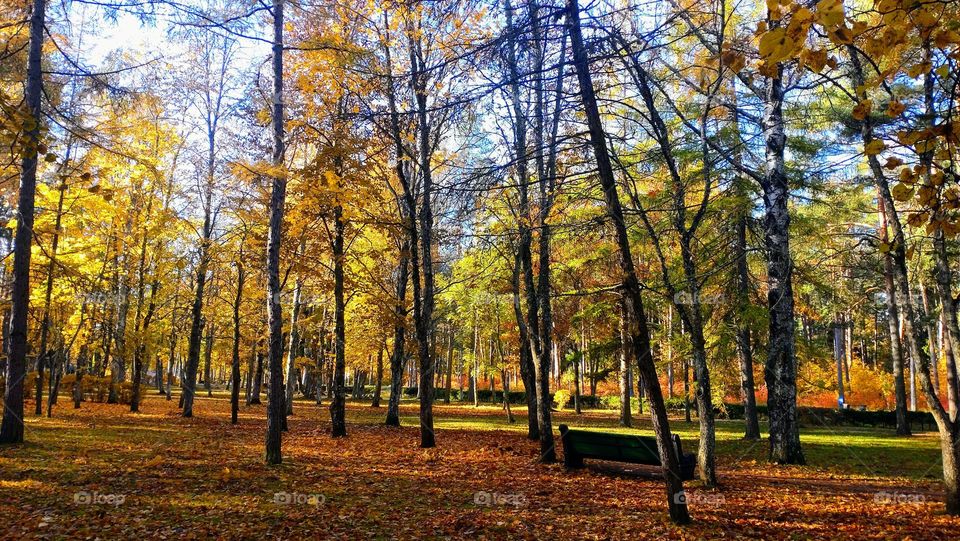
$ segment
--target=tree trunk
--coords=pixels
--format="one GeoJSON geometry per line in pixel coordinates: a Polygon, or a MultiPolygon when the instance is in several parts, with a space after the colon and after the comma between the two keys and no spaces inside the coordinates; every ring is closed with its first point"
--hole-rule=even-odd
{"type": "Polygon", "coordinates": [[[50,323],[50,316],[49,312],[56,268],[56,260],[62,221],[64,197],[67,186],[65,176],[58,188],[58,199],[54,231],[52,239],[47,270],[47,276],[41,322],[39,351],[37,359],[36,400],[36,415],[42,415],[42,385],[44,369],[47,359],[47,346],[50,323]]]}
{"type": "Polygon", "coordinates": [[[204,346],[204,385],[206,392],[207,390],[208,397],[212,397],[212,371],[211,360],[215,331],[215,327],[213,323],[211,323],[205,327],[207,327],[207,331],[204,346]]]}
{"type": "MultiPolygon", "coordinates": [[[[735,333],[735,343],[740,366],[741,393],[743,397],[745,429],[744,440],[760,440],[760,432],[756,401],[751,339],[751,330],[747,314],[750,304],[750,281],[747,254],[747,224],[749,209],[744,208],[739,210],[739,215],[734,225],[735,230],[734,255],[735,259],[736,315],[737,327],[735,333]]],[[[736,181],[738,189],[741,193],[746,192],[746,180],[738,176],[736,181]]]]}
{"type": "Polygon", "coordinates": [[[427,100],[428,82],[430,74],[417,52],[423,50],[419,43],[422,38],[420,33],[409,31],[408,36],[411,41],[409,49],[412,70],[411,85],[415,98],[418,135],[419,171],[422,182],[420,195],[421,201],[417,218],[419,219],[420,268],[414,270],[415,289],[422,276],[419,295],[415,294],[415,299],[420,298],[414,314],[420,372],[418,385],[420,426],[420,447],[429,448],[436,446],[433,424],[433,411],[435,362],[432,355],[431,345],[434,328],[433,316],[434,308],[434,275],[432,253],[433,242],[432,177],[432,157],[431,126],[427,100]]]}
{"type": "Polygon", "coordinates": [[[83,398],[82,379],[86,369],[88,352],[88,346],[85,344],[80,347],[77,359],[75,378],[73,389],[73,395],[74,409],[79,409],[83,398]]]}
{"type": "MultiPolygon", "coordinates": [[[[885,293],[891,348],[892,365],[895,382],[895,395],[897,426],[897,435],[910,435],[911,431],[907,415],[906,386],[904,378],[904,363],[907,352],[902,343],[899,328],[900,322],[905,318],[912,317],[912,300],[908,295],[898,300],[902,292],[900,290],[901,275],[906,276],[905,257],[902,228],[883,168],[875,155],[868,155],[867,160],[877,189],[880,218],[879,230],[881,242],[888,247],[883,256],[885,293]],[[893,233],[892,241],[888,233],[888,224],[893,233]]],[[[857,88],[865,83],[859,55],[853,48],[847,47],[851,57],[852,74],[857,88]]],[[[864,145],[873,140],[873,125],[868,115],[860,125],[861,135],[864,145]]],[[[907,339],[911,345],[914,341],[912,336],[907,339]]]]}
{"type": "MultiPolygon", "coordinates": [[[[780,464],[805,464],[805,459],[801,449],[797,416],[795,335],[794,331],[795,321],[792,283],[793,263],[790,252],[789,239],[790,218],[788,205],[789,187],[785,169],[785,154],[786,137],[782,109],[784,96],[781,75],[782,68],[777,64],[775,76],[766,78],[762,123],[765,146],[766,169],[761,182],[764,201],[764,227],[768,282],[769,346],[765,370],[765,380],[768,391],[768,401],[770,460],[780,464]]],[[[768,17],[768,25],[773,29],[778,23],[768,17]]]]}
{"type": "Polygon", "coordinates": [[[452,369],[453,363],[454,341],[455,330],[451,323],[449,328],[449,332],[447,348],[446,376],[444,400],[444,403],[449,405],[451,400],[452,382],[452,369]]]}
{"type": "MultiPolygon", "coordinates": [[[[265,460],[269,464],[280,464],[282,460],[281,447],[281,436],[284,413],[282,359],[282,318],[280,298],[281,289],[280,270],[280,254],[286,185],[286,178],[279,174],[272,178],[272,188],[269,210],[269,230],[267,248],[268,308],[270,386],[269,387],[265,460]]],[[[283,18],[284,0],[273,0],[273,38],[272,51],[273,85],[272,121],[273,133],[273,166],[280,170],[284,165],[283,63],[283,18]]]]}
{"type": "MultiPolygon", "coordinates": [[[[242,260],[243,254],[242,247],[236,263],[237,271],[236,293],[233,305],[233,338],[231,362],[231,424],[238,424],[240,384],[240,357],[241,323],[240,311],[246,272],[242,260]]],[[[248,368],[248,379],[250,376],[248,368]]],[[[247,388],[249,393],[249,384],[247,388]]]]}
{"type": "MultiPolygon", "coordinates": [[[[528,430],[528,439],[537,441],[541,438],[536,414],[537,408],[536,383],[534,372],[533,362],[528,344],[527,329],[521,306],[520,295],[520,269],[521,265],[519,254],[517,254],[514,261],[511,286],[512,292],[514,314],[518,327],[519,341],[519,360],[521,379],[523,384],[527,406],[528,430]]],[[[473,381],[471,375],[470,386],[473,395],[473,381]]]]}
{"type": "Polygon", "coordinates": [[[261,348],[263,344],[262,341],[255,347],[256,364],[253,382],[253,386],[250,403],[252,405],[260,405],[261,401],[260,396],[264,378],[264,355],[261,348]]]}
{"type": "Polygon", "coordinates": [[[632,426],[630,392],[630,385],[631,379],[629,367],[630,353],[632,349],[629,332],[630,326],[626,315],[625,302],[621,299],[620,306],[620,328],[621,348],[619,353],[620,361],[619,373],[620,399],[620,426],[628,427],[632,426]]]}
{"type": "Polygon", "coordinates": [[[622,276],[622,288],[625,307],[630,327],[631,340],[639,371],[650,399],[653,427],[656,436],[666,488],[669,513],[672,521],[679,524],[689,523],[690,519],[685,500],[679,468],[679,459],[674,450],[666,411],[650,348],[650,338],[640,292],[640,286],[634,266],[626,225],[606,144],[606,140],[596,99],[587,55],[583,43],[580,26],[579,4],[577,0],[567,0],[567,27],[571,40],[573,59],[580,85],[580,94],[588,123],[590,138],[596,160],[608,215],[615,230],[618,249],[618,261],[622,276]]]}
{"type": "MultiPolygon", "coordinates": [[[[295,282],[291,312],[291,324],[289,336],[289,343],[287,355],[286,371],[285,406],[285,415],[293,415],[293,400],[295,392],[295,373],[296,369],[295,362],[299,341],[299,330],[297,326],[299,321],[301,298],[302,280],[299,276],[295,282]]],[[[299,253],[303,251],[304,240],[301,240],[299,253]]]]}
{"type": "Polygon", "coordinates": [[[342,217],[342,207],[338,205],[334,209],[334,236],[333,240],[334,276],[335,322],[334,329],[334,360],[333,397],[330,405],[331,421],[331,437],[346,437],[345,404],[345,308],[344,283],[344,223],[342,217]]]}
{"type": "Polygon", "coordinates": [[[381,342],[377,353],[376,370],[376,379],[373,399],[371,407],[378,408],[380,407],[381,397],[383,382],[383,359],[385,344],[381,342]]]}
{"type": "Polygon", "coordinates": [[[404,344],[406,337],[406,289],[408,280],[409,254],[410,241],[408,238],[403,245],[397,270],[395,317],[393,345],[390,362],[391,375],[390,392],[386,422],[386,426],[400,426],[399,413],[399,405],[402,394],[402,384],[406,358],[404,344]]]}
{"type": "MultiPolygon", "coordinates": [[[[9,331],[9,357],[7,365],[3,418],[0,424],[0,443],[22,443],[24,430],[23,386],[26,370],[29,299],[30,290],[29,279],[34,220],[38,152],[24,152],[21,163],[20,180],[14,250],[11,320],[9,331]]],[[[30,122],[25,131],[25,145],[39,145],[40,125],[42,120],[41,99],[43,92],[42,70],[41,66],[46,4],[45,0],[34,0],[30,20],[30,37],[27,64],[26,85],[24,93],[25,103],[30,115],[30,122]]]]}
{"type": "Polygon", "coordinates": [[[834,356],[836,364],[837,373],[838,395],[838,408],[842,410],[845,406],[844,385],[844,369],[845,343],[843,329],[843,321],[838,318],[833,324],[833,344],[834,356]]]}

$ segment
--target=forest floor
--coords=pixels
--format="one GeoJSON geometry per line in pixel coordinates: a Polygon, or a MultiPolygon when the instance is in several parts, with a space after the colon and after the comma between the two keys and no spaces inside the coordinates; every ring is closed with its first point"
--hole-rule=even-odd
{"type": "MultiPolygon", "coordinates": [[[[692,481],[686,484],[693,524],[678,528],[667,521],[664,487],[653,468],[604,466],[569,472],[560,465],[537,465],[538,444],[525,439],[525,408],[514,408],[517,424],[508,424],[500,407],[436,406],[437,449],[420,450],[415,403],[404,402],[401,429],[382,427],[384,411],[359,402],[348,404],[348,438],[330,439],[328,409],[298,400],[283,443],[283,465],[270,467],[263,464],[265,406],[242,407],[239,425],[230,425],[228,396],[198,397],[193,420],[178,417],[176,404],[151,393],[139,414],[129,414],[128,406],[86,403],[77,411],[64,399],[51,419],[28,416],[24,445],[0,447],[0,538],[101,539],[320,538],[365,539],[459,538],[482,539],[709,539],[722,538],[805,539],[957,539],[960,520],[943,515],[939,441],[933,432],[897,439],[890,430],[822,427],[803,428],[802,441],[808,465],[779,467],[765,463],[766,442],[741,441],[741,421],[718,421],[719,489],[705,490],[692,481]]],[[[553,423],[621,431],[614,411],[593,411],[580,415],[558,411],[553,423]]],[[[675,419],[671,424],[689,451],[695,451],[697,424],[675,419]]],[[[649,418],[642,415],[635,430],[650,434],[649,418]]]]}

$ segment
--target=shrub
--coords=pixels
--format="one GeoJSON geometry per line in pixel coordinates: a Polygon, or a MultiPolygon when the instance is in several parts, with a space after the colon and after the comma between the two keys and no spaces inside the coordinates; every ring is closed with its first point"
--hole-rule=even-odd
{"type": "Polygon", "coordinates": [[[572,406],[572,395],[567,389],[561,389],[554,393],[553,397],[553,401],[556,407],[561,410],[568,406],[568,402],[572,406]]]}

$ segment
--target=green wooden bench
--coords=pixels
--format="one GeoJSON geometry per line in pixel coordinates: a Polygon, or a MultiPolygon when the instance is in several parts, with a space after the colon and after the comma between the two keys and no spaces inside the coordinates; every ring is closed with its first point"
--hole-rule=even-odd
{"type": "MultiPolygon", "coordinates": [[[[565,425],[559,425],[564,455],[564,465],[569,468],[583,468],[585,458],[640,464],[661,466],[661,462],[655,437],[605,433],[570,429],[565,425]]],[[[682,479],[687,480],[693,479],[696,465],[696,455],[683,453],[679,436],[673,433],[673,442],[679,461],[682,479]]]]}

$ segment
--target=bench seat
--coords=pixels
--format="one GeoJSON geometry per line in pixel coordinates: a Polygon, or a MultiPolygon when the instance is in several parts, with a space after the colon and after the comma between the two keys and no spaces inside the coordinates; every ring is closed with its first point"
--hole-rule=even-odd
{"type": "MultiPolygon", "coordinates": [[[[660,466],[661,462],[655,437],[606,433],[581,430],[571,430],[565,425],[559,425],[564,455],[564,465],[569,468],[579,468],[584,466],[583,459],[595,459],[639,464],[660,466]]],[[[696,463],[696,455],[683,453],[680,438],[674,433],[672,437],[680,467],[681,475],[684,480],[690,480],[694,478],[696,463]]]]}

